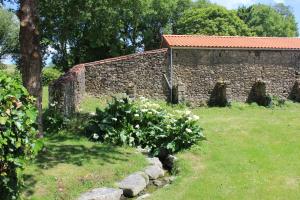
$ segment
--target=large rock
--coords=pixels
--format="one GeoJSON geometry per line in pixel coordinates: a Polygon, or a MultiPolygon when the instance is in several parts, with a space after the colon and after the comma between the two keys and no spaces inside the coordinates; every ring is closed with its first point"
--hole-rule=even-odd
{"type": "Polygon", "coordinates": [[[94,189],[81,195],[77,200],[120,200],[121,196],[123,193],[123,191],[119,189],[107,188],[96,188],[98,189],[94,189]]]}
{"type": "Polygon", "coordinates": [[[124,196],[128,197],[132,197],[137,196],[140,192],[144,190],[149,182],[149,179],[147,175],[143,172],[139,172],[132,174],[127,177],[122,181],[118,183],[119,188],[123,190],[123,192],[124,196]]]}
{"type": "Polygon", "coordinates": [[[161,168],[163,168],[163,166],[160,160],[158,159],[160,158],[154,157],[152,158],[147,158],[147,159],[149,163],[149,164],[159,166],[161,168]]]}
{"type": "Polygon", "coordinates": [[[145,169],[145,173],[149,176],[149,178],[153,180],[154,179],[156,179],[160,177],[164,176],[164,170],[158,166],[157,165],[154,165],[150,166],[145,169]]]}

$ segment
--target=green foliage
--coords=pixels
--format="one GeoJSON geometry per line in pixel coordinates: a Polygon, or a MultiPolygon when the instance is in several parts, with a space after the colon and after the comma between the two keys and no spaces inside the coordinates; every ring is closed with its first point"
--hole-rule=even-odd
{"type": "Polygon", "coordinates": [[[243,7],[239,8],[237,12],[239,17],[243,20],[254,33],[258,36],[267,36],[288,37],[293,37],[298,36],[298,32],[297,25],[295,17],[290,8],[282,4],[276,4],[274,7],[262,4],[258,4],[247,7],[243,7]]]}
{"type": "Polygon", "coordinates": [[[8,11],[1,7],[1,4],[0,7],[0,48],[0,59],[9,54],[14,54],[18,52],[19,40],[18,42],[19,28],[19,23],[16,16],[12,12],[8,11]]]}
{"type": "Polygon", "coordinates": [[[199,140],[205,138],[202,134],[202,129],[196,124],[198,117],[193,115],[189,112],[178,111],[177,115],[174,115],[161,108],[158,104],[154,104],[146,100],[142,100],[138,102],[133,102],[126,98],[121,99],[114,99],[103,111],[98,109],[97,110],[96,115],[91,121],[91,125],[87,132],[89,137],[94,140],[98,140],[118,145],[140,146],[143,148],[148,148],[155,155],[157,155],[161,149],[165,149],[170,153],[174,153],[189,147],[194,144],[199,140]]]}
{"type": "Polygon", "coordinates": [[[178,24],[178,34],[195,34],[212,35],[233,36],[238,35],[249,36],[253,35],[251,31],[243,21],[237,16],[235,11],[231,11],[226,9],[226,8],[214,5],[200,8],[193,8],[188,10],[184,12],[183,16],[179,19],[178,24]]]}
{"type": "Polygon", "coordinates": [[[1,175],[0,184],[0,193],[1,199],[8,200],[15,199],[17,198],[20,185],[20,181],[18,175],[18,170],[21,169],[26,161],[34,156],[40,148],[40,143],[37,139],[36,122],[37,112],[35,106],[35,102],[34,98],[30,96],[25,88],[17,81],[1,73],[0,76],[0,177],[1,175]]]}
{"type": "Polygon", "coordinates": [[[50,85],[48,84],[54,80],[58,79],[62,74],[63,73],[58,70],[58,69],[51,67],[45,67],[42,71],[42,82],[44,86],[48,85],[50,85]]]}

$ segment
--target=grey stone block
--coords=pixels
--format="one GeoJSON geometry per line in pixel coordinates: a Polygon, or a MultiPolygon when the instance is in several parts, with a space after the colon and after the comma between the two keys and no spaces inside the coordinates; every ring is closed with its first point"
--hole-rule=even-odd
{"type": "Polygon", "coordinates": [[[81,195],[77,200],[120,200],[121,196],[123,193],[124,192],[120,189],[106,188],[96,188],[98,189],[94,189],[81,195]]]}
{"type": "Polygon", "coordinates": [[[123,192],[124,196],[128,197],[132,197],[137,196],[140,192],[144,190],[149,182],[149,178],[148,177],[145,173],[141,172],[137,172],[137,173],[132,174],[125,178],[125,179],[118,183],[119,188],[123,190],[123,192]]]}
{"type": "Polygon", "coordinates": [[[149,178],[153,180],[154,179],[156,179],[160,177],[164,176],[164,170],[158,166],[155,165],[151,165],[153,166],[150,166],[145,169],[145,173],[149,176],[149,178]]]}

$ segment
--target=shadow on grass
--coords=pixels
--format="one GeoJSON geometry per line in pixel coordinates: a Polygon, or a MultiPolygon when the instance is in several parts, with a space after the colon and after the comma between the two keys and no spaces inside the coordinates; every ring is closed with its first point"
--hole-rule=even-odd
{"type": "Polygon", "coordinates": [[[129,159],[130,153],[122,152],[111,146],[101,145],[94,145],[90,147],[86,147],[85,145],[75,144],[77,145],[69,144],[63,144],[65,145],[60,144],[50,143],[44,151],[39,154],[35,160],[34,164],[43,169],[48,169],[54,167],[59,164],[71,164],[81,166],[86,162],[88,162],[93,159],[97,159],[97,161],[100,165],[104,165],[106,163],[114,164],[118,161],[128,161],[129,159]]]}

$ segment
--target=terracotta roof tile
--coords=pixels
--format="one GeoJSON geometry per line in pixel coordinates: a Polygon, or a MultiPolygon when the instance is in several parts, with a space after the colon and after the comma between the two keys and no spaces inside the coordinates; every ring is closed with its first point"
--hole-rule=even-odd
{"type": "Polygon", "coordinates": [[[182,47],[191,48],[234,48],[257,49],[275,49],[296,50],[300,50],[300,38],[276,37],[254,37],[232,36],[214,36],[192,35],[163,35],[163,44],[169,47],[178,48],[182,47]]]}

